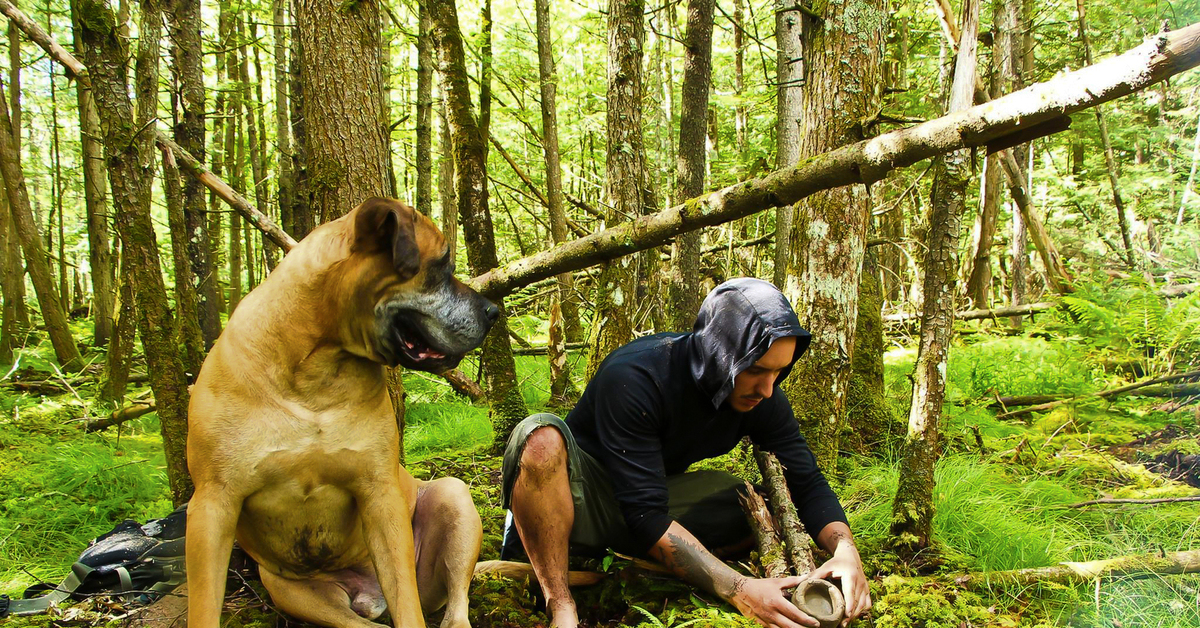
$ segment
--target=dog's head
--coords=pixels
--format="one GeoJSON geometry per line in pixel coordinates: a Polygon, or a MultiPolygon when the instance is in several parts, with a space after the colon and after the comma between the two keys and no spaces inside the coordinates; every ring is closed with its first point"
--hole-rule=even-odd
{"type": "Polygon", "coordinates": [[[347,218],[353,223],[352,261],[357,270],[357,298],[366,299],[361,310],[373,318],[356,327],[369,336],[371,357],[389,365],[439,373],[455,367],[465,354],[480,345],[500,312],[495,305],[454,277],[455,265],[442,234],[430,219],[404,204],[392,199],[372,198],[361,204],[347,218]]]}

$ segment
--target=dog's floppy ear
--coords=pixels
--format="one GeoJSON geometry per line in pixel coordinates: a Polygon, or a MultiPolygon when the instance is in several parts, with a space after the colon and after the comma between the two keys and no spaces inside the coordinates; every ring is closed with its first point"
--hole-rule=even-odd
{"type": "Polygon", "coordinates": [[[391,250],[393,264],[403,281],[410,279],[419,272],[421,260],[419,248],[416,238],[416,210],[394,199],[370,198],[359,206],[355,221],[355,248],[368,251],[379,250],[391,250]]]}

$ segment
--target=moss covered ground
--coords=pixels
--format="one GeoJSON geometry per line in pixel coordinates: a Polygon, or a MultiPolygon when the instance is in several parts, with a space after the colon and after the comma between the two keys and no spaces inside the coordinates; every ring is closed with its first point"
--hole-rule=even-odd
{"type": "MultiPolygon", "coordinates": [[[[937,470],[935,551],[941,572],[986,572],[1151,552],[1200,549],[1200,509],[1195,503],[1071,508],[1071,504],[1100,497],[1194,496],[1199,490],[1146,467],[1166,452],[1200,453],[1200,407],[1195,403],[1164,406],[1164,399],[1136,398],[1072,403],[1023,421],[999,421],[986,401],[997,395],[1095,391],[1126,380],[1101,366],[1088,346],[1073,339],[974,333],[951,351],[949,401],[943,417],[943,458],[937,470]]],[[[89,541],[125,518],[145,520],[170,511],[156,417],[152,414],[104,433],[84,434],[78,420],[112,410],[93,402],[94,386],[82,385],[61,395],[34,395],[0,385],[0,593],[16,596],[36,581],[57,581],[89,541]]],[[[844,455],[829,476],[847,509],[866,562],[876,608],[862,625],[892,628],[990,626],[1200,626],[1200,576],[1105,578],[1078,588],[1049,582],[1030,587],[968,591],[924,578],[885,550],[898,469],[894,453],[886,447],[872,456],[844,455]]],[[[469,484],[485,526],[481,559],[497,559],[504,513],[499,506],[499,459],[484,453],[492,438],[486,407],[469,405],[435,377],[408,372],[405,446],[408,467],[418,477],[458,476],[469,484]]],[[[589,626],[668,628],[753,625],[720,601],[668,578],[641,571],[617,557],[576,565],[609,573],[601,584],[576,592],[582,615],[589,626]]],[[[470,619],[476,627],[546,626],[535,585],[491,576],[473,582],[470,619]]],[[[273,613],[265,595],[253,586],[230,598],[230,626],[281,626],[291,622],[273,613]]],[[[120,624],[114,609],[95,600],[62,616],[8,620],[13,627],[120,624]]],[[[913,349],[898,345],[885,356],[889,400],[901,417],[906,413],[913,349]]],[[[548,366],[539,358],[518,358],[521,389],[531,412],[546,407],[548,366]]],[[[54,373],[45,360],[49,347],[33,344],[23,351],[21,365],[5,379],[54,373]]],[[[745,452],[737,451],[702,464],[754,477],[754,465],[745,452]]],[[[537,321],[525,321],[524,337],[537,337],[537,321]]],[[[473,375],[477,366],[468,359],[462,370],[473,375]]],[[[577,373],[583,373],[583,359],[573,355],[577,373]]],[[[735,565],[752,572],[750,560],[735,565]]]]}

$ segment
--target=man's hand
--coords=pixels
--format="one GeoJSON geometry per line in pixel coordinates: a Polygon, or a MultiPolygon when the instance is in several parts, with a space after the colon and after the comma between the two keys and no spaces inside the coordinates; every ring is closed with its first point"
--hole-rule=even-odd
{"type": "Polygon", "coordinates": [[[797,628],[801,626],[815,628],[819,627],[819,622],[798,609],[782,590],[794,588],[807,578],[800,575],[782,578],[767,578],[761,579],[745,578],[736,583],[734,593],[728,600],[745,616],[753,619],[766,628],[797,628]]]}
{"type": "Polygon", "coordinates": [[[850,536],[839,538],[832,558],[813,572],[809,577],[839,580],[845,600],[847,618],[843,623],[844,627],[851,621],[866,613],[872,606],[869,589],[858,552],[850,536]]]}

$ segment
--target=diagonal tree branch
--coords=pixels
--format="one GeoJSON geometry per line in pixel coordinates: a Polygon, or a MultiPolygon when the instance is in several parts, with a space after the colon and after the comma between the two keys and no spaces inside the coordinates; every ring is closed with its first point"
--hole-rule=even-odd
{"type": "MultiPolygon", "coordinates": [[[[1118,56],[972,108],[819,155],[790,168],[719,190],[669,209],[564,244],[485,273],[471,280],[474,288],[491,297],[502,296],[523,285],[567,271],[574,270],[663,244],[679,233],[726,222],[776,206],[790,204],[819,191],[852,184],[873,184],[891,171],[952,150],[1004,142],[1007,137],[1083,109],[1132,93],[1200,64],[1200,22],[1177,31],[1154,35],[1141,45],[1118,56]]],[[[1043,127],[1045,135],[1058,128],[1052,124],[1043,127]]]]}

